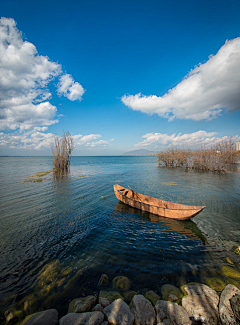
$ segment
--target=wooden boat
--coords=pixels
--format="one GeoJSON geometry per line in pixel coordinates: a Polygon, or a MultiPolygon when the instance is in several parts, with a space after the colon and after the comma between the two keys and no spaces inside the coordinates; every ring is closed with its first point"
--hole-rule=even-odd
{"type": "Polygon", "coordinates": [[[130,189],[127,189],[115,183],[114,187],[114,191],[117,198],[124,203],[135,208],[151,213],[158,216],[163,217],[179,220],[187,220],[195,216],[203,210],[206,206],[191,206],[165,201],[138,193],[130,189]]]}

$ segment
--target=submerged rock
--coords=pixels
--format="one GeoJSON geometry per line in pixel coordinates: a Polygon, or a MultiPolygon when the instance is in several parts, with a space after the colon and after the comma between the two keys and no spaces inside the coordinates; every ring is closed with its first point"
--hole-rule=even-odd
{"type": "Polygon", "coordinates": [[[166,284],[161,287],[161,292],[163,300],[169,301],[172,302],[180,303],[183,296],[183,295],[178,288],[170,284],[166,284]]]}
{"type": "Polygon", "coordinates": [[[86,297],[77,298],[70,302],[68,310],[68,313],[77,313],[90,312],[95,305],[97,301],[97,299],[95,296],[91,295],[86,297]]]}
{"type": "Polygon", "coordinates": [[[99,311],[94,311],[96,312],[77,313],[69,313],[61,318],[59,321],[59,325],[81,325],[85,324],[90,325],[99,325],[103,322],[104,318],[104,314],[103,313],[99,311]]]}
{"type": "Polygon", "coordinates": [[[101,298],[105,298],[111,303],[115,300],[119,298],[123,299],[123,298],[120,294],[119,292],[115,291],[113,291],[101,290],[99,294],[99,299],[101,298]]]}
{"type": "Polygon", "coordinates": [[[113,287],[120,290],[125,291],[129,289],[130,283],[129,279],[127,277],[123,276],[118,276],[113,279],[113,287]]]}
{"type": "Polygon", "coordinates": [[[223,260],[229,264],[234,265],[234,262],[228,257],[223,260]]]}
{"type": "Polygon", "coordinates": [[[184,289],[188,294],[182,298],[182,307],[185,309],[191,319],[192,317],[195,322],[201,322],[204,324],[209,325],[218,324],[219,320],[218,307],[219,298],[216,292],[212,289],[206,285],[202,284],[188,284],[184,285],[184,289]]]}
{"type": "Polygon", "coordinates": [[[236,287],[234,285],[228,284],[222,292],[220,297],[219,308],[219,313],[221,321],[223,325],[236,325],[238,324],[234,316],[234,314],[230,304],[230,299],[237,294],[239,295],[240,294],[240,290],[236,287]]]}
{"type": "Polygon", "coordinates": [[[37,276],[37,282],[38,280],[37,287],[41,287],[53,282],[54,281],[58,278],[59,272],[60,262],[59,260],[55,260],[45,265],[41,270],[37,276]]]}
{"type": "Polygon", "coordinates": [[[145,295],[146,299],[147,299],[151,302],[154,307],[156,303],[159,299],[160,301],[160,296],[155,293],[154,291],[150,290],[151,291],[147,291],[145,295]]]}
{"type": "Polygon", "coordinates": [[[233,279],[227,278],[229,279],[224,280],[226,281],[226,284],[231,284],[235,286],[239,289],[240,289],[240,283],[237,281],[233,279]]]}
{"type": "Polygon", "coordinates": [[[206,278],[206,282],[208,286],[212,288],[214,290],[218,292],[220,292],[226,287],[226,283],[221,279],[219,278],[214,277],[210,278],[206,278]]]}
{"type": "Polygon", "coordinates": [[[135,324],[138,325],[154,325],[156,317],[154,309],[150,301],[143,296],[141,295],[135,295],[132,300],[132,304],[133,306],[131,310],[131,311],[134,315],[135,319],[135,324]]]}
{"type": "Polygon", "coordinates": [[[131,312],[128,305],[121,299],[117,299],[104,309],[103,311],[107,318],[109,324],[120,325],[132,325],[134,320],[134,316],[131,312]]]}
{"type": "Polygon", "coordinates": [[[136,291],[128,291],[124,293],[124,300],[128,303],[130,303],[133,297],[138,294],[136,291]]]}
{"type": "Polygon", "coordinates": [[[107,274],[102,274],[99,280],[98,284],[99,286],[103,286],[107,284],[108,282],[108,278],[107,274]]]}
{"type": "Polygon", "coordinates": [[[163,322],[163,324],[167,324],[167,323],[171,324],[180,325],[190,325],[190,319],[187,313],[184,309],[184,308],[180,306],[176,303],[171,302],[162,300],[159,300],[156,304],[155,308],[157,320],[157,324],[163,322]]]}
{"type": "Polygon", "coordinates": [[[68,275],[72,272],[72,267],[68,266],[64,268],[61,270],[61,276],[64,277],[68,275]]]}
{"type": "Polygon", "coordinates": [[[11,323],[16,322],[22,319],[23,316],[23,312],[21,310],[17,310],[13,308],[9,308],[11,309],[6,310],[4,314],[5,318],[8,323],[11,323]]]}
{"type": "Polygon", "coordinates": [[[222,271],[223,275],[225,275],[227,277],[232,278],[236,280],[240,280],[240,272],[234,268],[233,267],[224,265],[223,267],[222,265],[222,271]]]}
{"type": "Polygon", "coordinates": [[[43,311],[30,315],[28,315],[21,324],[22,325],[57,325],[58,323],[58,313],[56,309],[51,309],[43,311]]]}

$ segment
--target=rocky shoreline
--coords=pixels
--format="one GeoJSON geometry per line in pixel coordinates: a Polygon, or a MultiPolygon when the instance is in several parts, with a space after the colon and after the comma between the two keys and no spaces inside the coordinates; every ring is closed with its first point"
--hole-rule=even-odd
{"type": "MultiPolygon", "coordinates": [[[[117,325],[195,325],[199,324],[212,325],[235,325],[240,324],[240,280],[239,261],[234,262],[227,256],[221,269],[222,277],[206,277],[205,284],[194,282],[184,284],[179,288],[171,284],[162,285],[160,291],[154,292],[153,290],[145,289],[134,291],[131,281],[125,276],[116,276],[110,281],[107,274],[102,274],[98,282],[98,289],[92,294],[86,296],[70,298],[67,313],[64,304],[61,304],[63,310],[50,309],[58,299],[66,298],[66,292],[76,285],[76,281],[81,277],[81,269],[72,276],[72,267],[63,267],[59,260],[54,260],[43,267],[38,274],[33,289],[33,293],[16,302],[6,309],[4,315],[6,321],[5,324],[14,325],[104,325],[112,324],[117,325]]],[[[240,246],[234,252],[236,257],[240,255],[240,246]]]]}
{"type": "MultiPolygon", "coordinates": [[[[11,308],[5,313],[6,319],[10,324],[33,325],[105,325],[109,324],[120,325],[192,325],[199,324],[212,325],[216,324],[229,325],[239,324],[240,318],[240,291],[236,286],[229,284],[226,286],[219,296],[216,291],[204,284],[196,283],[191,283],[183,285],[180,290],[172,285],[163,285],[161,292],[163,297],[167,298],[167,300],[161,300],[159,296],[153,291],[147,291],[145,297],[133,291],[126,291],[129,287],[129,281],[127,277],[119,276],[113,279],[113,285],[115,289],[126,290],[123,298],[118,291],[112,290],[101,290],[98,296],[92,295],[85,297],[76,298],[70,302],[67,314],[59,319],[57,309],[50,309],[28,315],[23,321],[15,322],[17,316],[11,308]],[[128,305],[124,300],[131,302],[128,305]],[[175,302],[168,300],[175,300],[175,302]]],[[[100,280],[107,279],[107,275],[102,275],[100,280]]]]}

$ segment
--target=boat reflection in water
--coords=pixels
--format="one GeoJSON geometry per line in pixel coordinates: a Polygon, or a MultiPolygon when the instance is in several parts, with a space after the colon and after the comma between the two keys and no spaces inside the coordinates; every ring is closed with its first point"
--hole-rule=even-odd
{"type": "Polygon", "coordinates": [[[149,221],[161,223],[163,224],[165,229],[161,229],[164,231],[175,231],[182,234],[190,237],[190,238],[202,241],[204,245],[206,241],[207,240],[201,231],[194,222],[190,220],[184,221],[179,221],[174,219],[170,219],[162,217],[157,216],[152,214],[132,207],[125,204],[120,201],[121,202],[118,202],[115,208],[116,211],[127,213],[131,215],[140,216],[149,221]]]}

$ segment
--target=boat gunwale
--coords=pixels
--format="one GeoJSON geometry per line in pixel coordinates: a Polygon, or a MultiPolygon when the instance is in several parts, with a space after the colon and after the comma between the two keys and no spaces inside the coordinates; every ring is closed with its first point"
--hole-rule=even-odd
{"type": "MultiPolygon", "coordinates": [[[[191,206],[180,204],[181,205],[184,207],[189,207],[187,208],[170,208],[162,206],[155,205],[148,203],[147,203],[143,201],[139,201],[139,200],[128,197],[127,195],[120,192],[121,191],[120,189],[116,189],[120,195],[126,197],[126,198],[136,202],[142,203],[153,207],[169,210],[180,210],[178,211],[187,210],[195,210],[197,211],[202,210],[207,206],[192,206],[192,208],[188,208],[191,206]]],[[[123,187],[121,188],[130,191],[132,191],[134,193],[140,194],[136,192],[123,187]]],[[[161,200],[162,201],[168,203],[173,203],[173,202],[161,200]]],[[[115,185],[114,186],[114,191],[115,189],[115,185]]],[[[116,184],[116,185],[121,186],[117,184],[116,184]]],[[[144,196],[146,196],[145,194],[144,196]]],[[[150,198],[152,198],[151,196],[150,198]]]]}

